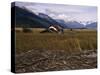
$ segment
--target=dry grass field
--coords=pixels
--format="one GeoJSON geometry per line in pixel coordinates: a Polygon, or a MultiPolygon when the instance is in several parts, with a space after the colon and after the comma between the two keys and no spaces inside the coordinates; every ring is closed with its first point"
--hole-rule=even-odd
{"type": "Polygon", "coordinates": [[[16,45],[16,72],[29,72],[46,71],[64,70],[79,69],[83,69],[96,68],[97,66],[96,54],[97,52],[97,31],[95,30],[85,30],[87,29],[79,30],[78,29],[71,31],[66,29],[65,31],[64,29],[64,34],[50,33],[40,33],[42,29],[32,29],[32,32],[26,32],[28,33],[23,32],[22,32],[21,28],[20,31],[16,32],[16,41],[15,39],[16,45]]]}
{"type": "Polygon", "coordinates": [[[52,33],[40,33],[41,30],[39,29],[34,29],[33,32],[29,33],[20,32],[16,32],[16,50],[17,52],[21,52],[33,49],[37,49],[38,51],[38,49],[53,50],[66,50],[68,52],[73,52],[79,50],[77,51],[86,50],[93,50],[97,49],[97,35],[96,31],[92,30],[88,31],[90,30],[72,30],[74,31],[65,30],[64,34],[58,35],[60,34],[52,33]]]}

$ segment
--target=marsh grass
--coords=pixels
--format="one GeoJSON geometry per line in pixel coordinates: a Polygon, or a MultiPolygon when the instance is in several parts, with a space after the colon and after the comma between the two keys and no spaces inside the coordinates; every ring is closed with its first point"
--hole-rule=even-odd
{"type": "Polygon", "coordinates": [[[64,34],[48,33],[40,33],[41,29],[33,29],[33,32],[32,33],[16,32],[16,51],[17,53],[26,52],[28,50],[34,49],[39,50],[39,49],[42,50],[40,49],[47,50],[64,50],[68,52],[76,52],[84,50],[97,50],[97,32],[94,30],[76,30],[72,31],[66,30],[65,29],[64,34]]]}

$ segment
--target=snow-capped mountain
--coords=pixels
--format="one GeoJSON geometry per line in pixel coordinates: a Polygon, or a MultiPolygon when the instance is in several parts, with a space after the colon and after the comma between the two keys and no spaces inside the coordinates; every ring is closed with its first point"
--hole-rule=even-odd
{"type": "Polygon", "coordinates": [[[73,29],[82,28],[92,28],[96,29],[97,27],[97,22],[91,22],[93,23],[89,22],[85,22],[71,21],[65,18],[66,19],[63,19],[59,18],[55,19],[52,17],[48,15],[43,13],[39,13],[37,14],[32,11],[28,10],[27,8],[23,7],[14,6],[13,8],[12,6],[12,10],[11,8],[12,12],[16,10],[15,14],[16,18],[15,19],[13,17],[12,20],[15,20],[16,19],[16,26],[19,27],[28,27],[43,28],[47,28],[52,25],[58,25],[62,27],[63,28],[75,28],[73,29]]]}

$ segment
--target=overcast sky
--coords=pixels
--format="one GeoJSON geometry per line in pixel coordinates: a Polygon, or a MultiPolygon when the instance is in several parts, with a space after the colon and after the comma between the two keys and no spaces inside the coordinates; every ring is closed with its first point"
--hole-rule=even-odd
{"type": "Polygon", "coordinates": [[[78,21],[97,21],[97,7],[93,6],[82,6],[76,5],[78,6],[74,5],[70,5],[56,4],[52,4],[38,3],[31,3],[27,2],[29,3],[25,2],[16,2],[16,6],[18,6],[23,7],[23,6],[36,13],[40,13],[38,12],[44,13],[52,17],[53,18],[58,19],[62,19],[66,21],[66,20],[70,20],[75,21],[73,20],[78,21]]]}

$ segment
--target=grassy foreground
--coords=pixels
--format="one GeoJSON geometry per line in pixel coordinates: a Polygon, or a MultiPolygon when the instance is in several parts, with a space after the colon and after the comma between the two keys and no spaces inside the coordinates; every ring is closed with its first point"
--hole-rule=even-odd
{"type": "Polygon", "coordinates": [[[83,50],[97,50],[97,31],[93,30],[75,30],[71,31],[67,30],[64,30],[64,34],[48,33],[40,33],[41,30],[39,29],[33,29],[33,32],[28,33],[20,32],[16,32],[16,52],[19,53],[27,52],[27,50],[35,49],[37,50],[41,49],[46,50],[64,50],[71,53],[72,52],[77,52],[83,50]]]}

